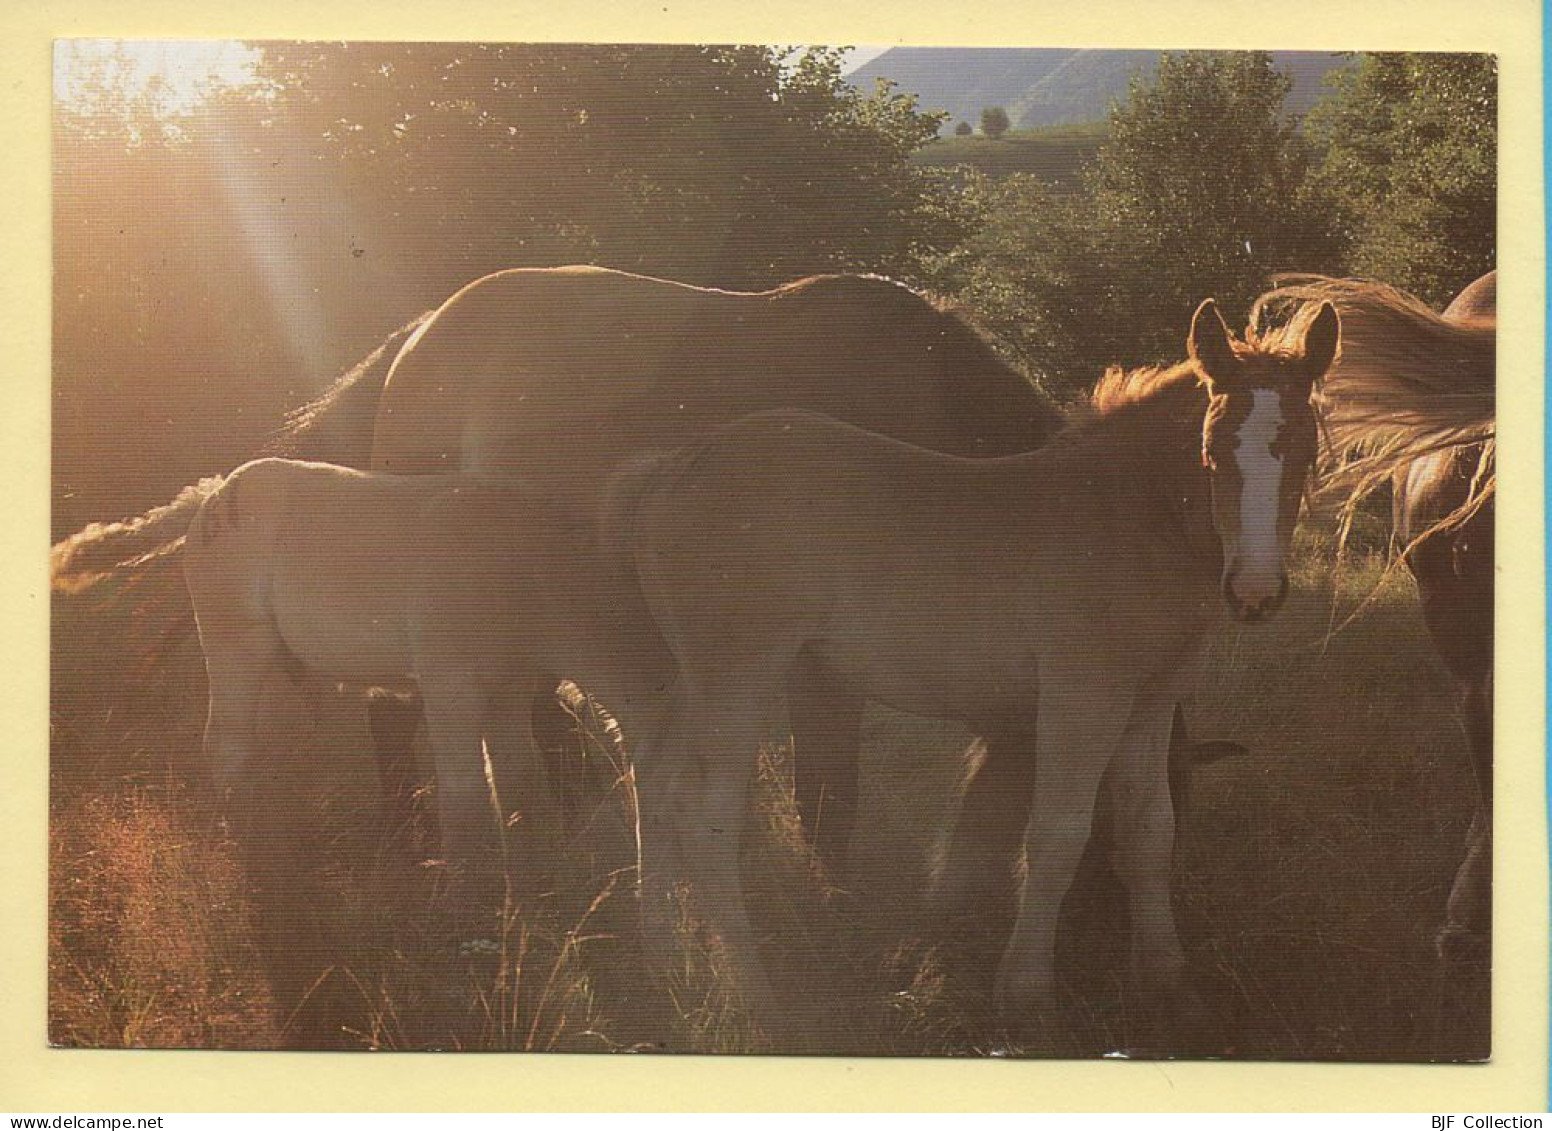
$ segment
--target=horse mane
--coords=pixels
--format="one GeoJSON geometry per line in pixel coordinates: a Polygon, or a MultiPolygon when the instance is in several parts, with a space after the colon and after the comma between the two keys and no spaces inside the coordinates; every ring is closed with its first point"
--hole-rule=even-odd
{"type": "Polygon", "coordinates": [[[1495,487],[1494,458],[1496,430],[1496,318],[1480,315],[1454,319],[1441,316],[1415,297],[1373,280],[1285,274],[1272,279],[1276,286],[1257,300],[1252,309],[1252,323],[1283,317],[1291,327],[1309,321],[1324,301],[1334,304],[1341,320],[1341,353],[1322,385],[1320,399],[1328,440],[1324,493],[1339,498],[1341,509],[1350,516],[1362,499],[1416,459],[1445,450],[1481,445],[1478,471],[1468,504],[1445,523],[1461,523],[1490,499],[1495,487]]]}
{"type": "Polygon", "coordinates": [[[1079,402],[1080,419],[1109,416],[1131,406],[1200,386],[1200,379],[1194,366],[1187,361],[1169,367],[1148,366],[1127,370],[1117,366],[1109,367],[1095,386],[1086,402],[1079,402]]]}
{"type": "MultiPolygon", "coordinates": [[[[1111,366],[1096,384],[1083,408],[1098,416],[1111,415],[1127,407],[1165,396],[1178,396],[1201,385],[1202,376],[1192,361],[1183,361],[1170,366],[1146,366],[1129,370],[1111,366]]],[[[1237,358],[1270,357],[1276,359],[1292,359],[1302,356],[1304,339],[1309,324],[1318,313],[1320,304],[1315,302],[1286,322],[1271,326],[1259,325],[1253,320],[1243,338],[1230,338],[1230,347],[1237,358]]]]}
{"type": "Polygon", "coordinates": [[[1496,435],[1496,318],[1446,319],[1414,297],[1381,283],[1360,279],[1338,279],[1309,275],[1275,276],[1276,287],[1255,301],[1252,322],[1282,315],[1293,325],[1311,318],[1321,302],[1332,302],[1341,318],[1342,353],[1321,386],[1332,441],[1338,449],[1385,450],[1396,464],[1447,447],[1484,442],[1496,435]]]}

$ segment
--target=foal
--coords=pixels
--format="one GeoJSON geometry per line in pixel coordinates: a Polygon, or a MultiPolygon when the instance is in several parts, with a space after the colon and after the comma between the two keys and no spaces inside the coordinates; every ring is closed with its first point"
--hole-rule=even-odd
{"type": "Polygon", "coordinates": [[[535,695],[565,677],[581,681],[613,710],[633,722],[660,693],[668,658],[631,581],[607,574],[588,550],[592,531],[551,511],[516,482],[469,475],[403,476],[364,473],[324,464],[265,458],[201,485],[205,498],[186,538],[184,564],[211,691],[204,745],[220,786],[229,788],[267,749],[266,721],[277,704],[306,712],[306,677],[390,690],[416,686],[425,700],[444,852],[458,864],[472,864],[496,846],[498,827],[485,774],[485,744],[492,767],[512,766],[527,840],[547,843],[558,817],[528,723],[535,695]]]}
{"type": "MultiPolygon", "coordinates": [[[[1012,1022],[1052,1004],[1057,915],[1085,846],[1102,781],[1117,827],[1116,868],[1130,896],[1133,974],[1148,990],[1180,990],[1184,962],[1169,900],[1174,821],[1165,768],[1174,703],[1191,689],[1193,665],[1222,607],[1244,622],[1270,617],[1287,593],[1286,555],[1318,444],[1310,393],[1337,353],[1338,321],[1331,306],[1268,337],[1235,342],[1210,299],[1194,315],[1186,362],[1166,371],[1111,372],[1095,394],[1092,416],[1035,453],[979,462],[931,453],[812,414],[788,411],[753,415],[648,473],[620,516],[648,605],[680,669],[662,745],[637,760],[646,930],[663,944],[672,889],[686,882],[746,975],[745,994],[757,1016],[773,1009],[742,900],[737,854],[758,742],[765,736],[787,676],[800,657],[817,662],[837,684],[915,715],[961,720],[977,731],[1030,734],[1037,778],[1025,840],[1031,870],[994,992],[999,1011],[1012,1022]]],[[[991,864],[977,854],[975,830],[960,830],[944,876],[951,890],[991,864]]]]}

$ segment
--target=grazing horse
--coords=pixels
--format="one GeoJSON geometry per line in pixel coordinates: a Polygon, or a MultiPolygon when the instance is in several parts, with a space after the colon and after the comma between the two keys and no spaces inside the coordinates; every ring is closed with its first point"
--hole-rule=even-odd
{"type": "MultiPolygon", "coordinates": [[[[282,454],[395,473],[513,472],[577,514],[593,511],[613,471],[643,454],[677,449],[746,414],[773,408],[808,409],[931,450],[965,457],[1001,457],[1037,448],[1061,427],[1059,413],[958,316],[899,284],[871,276],[817,276],[757,294],[713,290],[592,267],[504,270],[468,285],[430,313],[405,326],[318,399],[296,413],[279,445],[282,454]]],[[[792,668],[789,694],[796,796],[806,832],[833,873],[840,875],[856,812],[862,700],[808,656],[792,668]]],[[[132,563],[173,549],[193,506],[187,499],[125,523],[92,526],[55,548],[55,587],[78,588],[123,566],[134,534],[132,563]]],[[[1020,773],[1020,735],[986,734],[986,756],[966,795],[967,814],[1001,815],[1004,778],[1020,773]]],[[[420,710],[390,697],[376,697],[370,706],[372,729],[388,780],[402,781],[420,710]]]]}
{"type": "MultiPolygon", "coordinates": [[[[1188,342],[1190,360],[1166,371],[1111,372],[1095,392],[1092,415],[1037,452],[992,460],[967,460],[925,450],[811,413],[780,411],[750,417],[645,472],[621,497],[613,529],[633,561],[648,605],[679,667],[669,722],[637,764],[646,935],[662,948],[672,932],[673,893],[685,886],[734,957],[749,1008],[763,1021],[778,1021],[744,906],[737,858],[758,743],[767,736],[794,665],[810,658],[838,685],[914,714],[962,721],[981,732],[1026,735],[1035,778],[1024,841],[1030,863],[1015,927],[996,980],[994,999],[1004,1019],[1019,1025],[1053,1004],[1058,913],[1089,839],[1101,792],[1116,836],[1113,863],[1129,894],[1133,972],[1140,986],[1169,998],[1185,989],[1170,886],[1174,825],[1166,762],[1175,702],[1192,686],[1194,665],[1223,607],[1246,623],[1272,616],[1287,593],[1286,557],[1318,446],[1311,390],[1338,352],[1338,318],[1330,306],[1270,336],[1235,342],[1210,299],[1196,311],[1188,342]]],[[[980,861],[972,851],[948,862],[950,885],[973,879],[980,861]]]]}
{"type": "Polygon", "coordinates": [[[1364,281],[1298,277],[1259,299],[1257,309],[1331,301],[1340,311],[1344,328],[1342,356],[1325,383],[1326,416],[1338,453],[1361,452],[1345,474],[1339,470],[1332,478],[1355,498],[1374,485],[1392,485],[1395,539],[1404,561],[1416,579],[1423,615],[1434,645],[1454,680],[1478,791],[1465,855],[1453,882],[1437,944],[1446,965],[1468,973],[1485,970],[1490,950],[1492,862],[1494,571],[1494,444],[1496,417],[1496,271],[1473,281],[1440,316],[1416,299],[1388,287],[1364,281]]]}
{"type": "Polygon", "coordinates": [[[274,751],[276,717],[307,711],[307,678],[370,687],[414,686],[425,702],[446,854],[461,870],[474,871],[503,843],[487,773],[509,769],[514,787],[502,799],[501,822],[509,825],[514,802],[522,810],[517,836],[533,851],[553,846],[557,816],[526,713],[535,693],[565,678],[586,679],[607,706],[633,722],[663,698],[667,656],[630,579],[595,574],[583,549],[592,531],[554,512],[519,484],[466,474],[409,477],[364,473],[323,464],[264,458],[197,487],[201,505],[187,533],[183,563],[210,682],[205,747],[219,786],[230,789],[274,751]]]}

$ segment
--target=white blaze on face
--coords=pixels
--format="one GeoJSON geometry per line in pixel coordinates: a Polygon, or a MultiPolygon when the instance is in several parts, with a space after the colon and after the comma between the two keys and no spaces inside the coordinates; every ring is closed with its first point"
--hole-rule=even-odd
{"type": "Polygon", "coordinates": [[[1236,561],[1235,589],[1243,600],[1255,600],[1277,594],[1283,580],[1283,556],[1278,527],[1283,470],[1283,456],[1272,451],[1285,423],[1280,394],[1272,390],[1257,389],[1252,392],[1252,405],[1238,432],[1234,460],[1243,482],[1239,509],[1240,531],[1233,553],[1236,561]]]}

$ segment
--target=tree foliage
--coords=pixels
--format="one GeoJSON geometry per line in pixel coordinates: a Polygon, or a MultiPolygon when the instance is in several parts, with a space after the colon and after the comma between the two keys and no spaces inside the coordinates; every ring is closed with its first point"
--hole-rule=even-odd
{"type": "Polygon", "coordinates": [[[1086,193],[1062,198],[1024,177],[970,186],[979,221],[967,245],[936,263],[936,280],[975,307],[1053,387],[1074,391],[1091,383],[1107,365],[1178,359],[1192,310],[1204,297],[1215,296],[1229,311],[1244,310],[1274,270],[1334,270],[1337,246],[1319,206],[1303,187],[1311,155],[1281,109],[1290,82],[1274,70],[1268,53],[1190,53],[1164,55],[1156,75],[1134,79],[1130,98],[1111,112],[1109,133],[1090,173],[1086,193]]]}
{"type": "Polygon", "coordinates": [[[916,240],[933,238],[923,203],[926,181],[905,159],[935,135],[943,117],[918,112],[913,99],[883,84],[865,94],[841,80],[839,50],[814,48],[795,56],[767,47],[307,44],[268,48],[262,69],[335,159],[374,186],[396,229],[416,232],[456,258],[486,266],[582,260],[728,286],[764,284],[823,269],[904,270],[916,240]]]}
{"type": "Polygon", "coordinates": [[[1010,128],[1010,119],[1005,109],[1000,106],[983,107],[980,118],[982,133],[995,140],[1001,137],[1010,128]]]}
{"type": "Polygon", "coordinates": [[[1496,69],[1489,58],[1457,56],[1367,57],[1299,133],[1282,110],[1287,84],[1264,53],[1168,55],[1112,112],[1106,141],[1079,192],[1061,192],[1026,175],[995,178],[911,161],[943,123],[885,82],[863,92],[841,80],[839,52],[759,47],[381,44],[264,44],[257,86],[214,93],[195,109],[176,109],[162,88],[137,86],[128,57],[105,56],[55,116],[55,430],[57,531],[151,504],[196,475],[225,471],[253,452],[286,407],[304,400],[398,326],[478,275],[509,266],[591,262],[721,287],[763,287],[822,270],[876,271],[930,286],[960,301],[1055,393],[1086,389],[1106,366],[1177,359],[1192,309],[1207,295],[1240,312],[1275,270],[1368,273],[1441,302],[1493,262],[1496,69]]]}
{"type": "Polygon", "coordinates": [[[1339,72],[1335,92],[1311,112],[1307,127],[1324,152],[1315,177],[1321,194],[1328,201],[1345,245],[1347,267],[1351,272],[1377,278],[1441,304],[1496,263],[1497,64],[1493,56],[1398,53],[1365,55],[1354,70],[1339,72]]]}
{"type": "Polygon", "coordinates": [[[253,452],[287,407],[305,400],[393,329],[477,276],[500,268],[590,262],[722,287],[768,287],[817,270],[856,270],[908,275],[923,249],[952,243],[959,231],[940,176],[906,160],[942,122],[884,83],[864,93],[841,80],[839,51],[732,47],[264,44],[255,86],[217,93],[194,109],[174,110],[156,89],[137,89],[130,60],[107,58],[56,116],[56,456],[59,530],[146,506],[197,475],[225,471],[253,452]],[[128,476],[106,450],[139,453],[128,476]]]}

